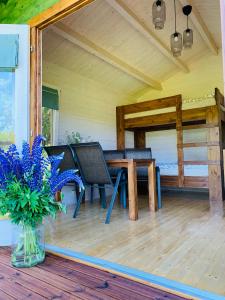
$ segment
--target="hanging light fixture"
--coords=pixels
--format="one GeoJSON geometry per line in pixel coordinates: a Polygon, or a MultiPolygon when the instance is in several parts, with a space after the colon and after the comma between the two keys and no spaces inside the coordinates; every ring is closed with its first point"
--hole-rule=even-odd
{"type": "Polygon", "coordinates": [[[182,36],[178,31],[177,33],[176,12],[176,0],[174,0],[174,7],[175,23],[175,31],[171,36],[170,40],[171,46],[171,50],[174,56],[177,57],[181,55],[182,49],[182,36]]]}
{"type": "Polygon", "coordinates": [[[183,33],[183,44],[184,48],[188,49],[192,48],[193,42],[193,30],[189,28],[189,24],[188,23],[189,19],[188,18],[191,13],[192,9],[192,7],[191,5],[187,5],[183,7],[183,12],[186,17],[187,15],[187,28],[183,33]]]}
{"type": "Polygon", "coordinates": [[[166,19],[166,10],[165,1],[163,0],[156,0],[158,1],[154,1],[152,8],[152,12],[153,24],[155,25],[155,29],[159,30],[164,28],[164,26],[166,19]]]}

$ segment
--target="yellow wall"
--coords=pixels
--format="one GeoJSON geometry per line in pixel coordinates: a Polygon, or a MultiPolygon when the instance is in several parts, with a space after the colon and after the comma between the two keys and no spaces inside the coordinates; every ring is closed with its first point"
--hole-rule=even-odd
{"type": "Polygon", "coordinates": [[[182,94],[183,99],[192,98],[198,98],[212,93],[212,92],[217,86],[223,94],[223,65],[221,52],[217,57],[211,54],[205,55],[201,58],[193,62],[190,66],[190,73],[186,73],[180,72],[175,75],[169,79],[163,82],[163,90],[159,91],[150,89],[145,91],[145,93],[137,99],[138,102],[148,100],[164,97],[170,96],[171,95],[182,94]]]}

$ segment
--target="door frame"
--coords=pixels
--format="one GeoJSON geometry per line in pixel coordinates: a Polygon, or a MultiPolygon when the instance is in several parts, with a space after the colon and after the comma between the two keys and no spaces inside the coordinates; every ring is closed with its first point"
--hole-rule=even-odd
{"type": "Polygon", "coordinates": [[[30,43],[31,47],[30,60],[30,142],[32,142],[35,136],[41,133],[42,124],[41,119],[42,97],[42,30],[54,23],[64,18],[68,15],[91,3],[96,0],[61,0],[46,10],[31,19],[28,23],[30,26],[30,43]]]}

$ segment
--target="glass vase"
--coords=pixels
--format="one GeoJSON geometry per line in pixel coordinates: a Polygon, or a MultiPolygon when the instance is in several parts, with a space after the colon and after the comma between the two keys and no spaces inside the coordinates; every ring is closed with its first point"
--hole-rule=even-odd
{"type": "Polygon", "coordinates": [[[14,267],[21,268],[31,267],[36,265],[44,261],[45,257],[44,242],[44,226],[33,227],[29,225],[23,224],[18,225],[20,226],[15,226],[13,230],[13,238],[12,247],[11,262],[14,267]]]}

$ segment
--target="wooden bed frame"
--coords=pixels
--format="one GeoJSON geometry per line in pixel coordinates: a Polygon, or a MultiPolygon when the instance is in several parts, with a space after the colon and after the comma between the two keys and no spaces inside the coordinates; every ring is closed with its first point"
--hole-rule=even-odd
{"type": "Polygon", "coordinates": [[[225,148],[225,108],[224,97],[216,87],[215,92],[216,105],[184,110],[182,110],[182,96],[180,95],[137,103],[128,105],[120,106],[116,108],[117,125],[117,147],[120,151],[125,148],[125,130],[134,131],[134,144],[136,148],[141,148],[145,147],[145,136],[146,132],[160,130],[176,129],[177,135],[178,171],[178,176],[161,176],[162,186],[184,188],[202,188],[209,189],[210,206],[213,213],[223,215],[224,174],[223,167],[223,148],[225,148]],[[207,128],[207,142],[193,143],[183,143],[183,130],[198,129],[199,128],[207,128]],[[195,147],[207,147],[208,157],[208,161],[184,161],[184,148],[193,148],[195,147]],[[184,165],[208,165],[208,176],[203,177],[195,176],[184,176],[184,165]],[[132,114],[145,112],[165,108],[171,108],[175,108],[175,112],[170,112],[152,115],[133,117],[127,118],[127,115],[132,114]]]}

